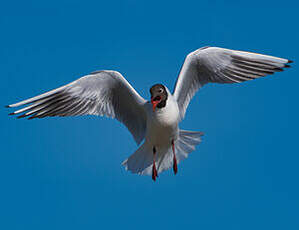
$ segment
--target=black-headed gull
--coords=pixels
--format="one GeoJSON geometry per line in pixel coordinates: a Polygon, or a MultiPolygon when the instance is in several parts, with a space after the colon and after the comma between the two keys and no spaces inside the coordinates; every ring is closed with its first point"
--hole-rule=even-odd
{"type": "Polygon", "coordinates": [[[172,94],[167,87],[161,84],[156,84],[150,88],[151,100],[148,101],[141,97],[119,72],[106,70],[94,72],[64,86],[40,95],[8,106],[9,107],[27,106],[12,113],[9,115],[22,114],[17,118],[28,117],[28,119],[56,116],[97,115],[115,118],[124,124],[132,134],[137,144],[143,143],[123,164],[130,172],[145,175],[152,175],[153,181],[163,171],[172,167],[176,175],[177,171],[177,164],[187,157],[201,141],[202,132],[187,131],[179,129],[179,124],[185,116],[186,109],[191,99],[200,87],[208,83],[237,83],[262,77],[280,71],[285,67],[289,67],[290,60],[259,54],[214,47],[203,47],[191,53],[186,57],[172,94]]]}

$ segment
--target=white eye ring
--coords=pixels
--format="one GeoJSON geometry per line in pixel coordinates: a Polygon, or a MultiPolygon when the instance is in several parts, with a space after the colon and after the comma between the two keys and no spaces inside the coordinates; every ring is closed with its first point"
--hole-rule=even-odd
{"type": "Polygon", "coordinates": [[[159,93],[163,93],[164,90],[161,88],[159,89],[159,93]]]}

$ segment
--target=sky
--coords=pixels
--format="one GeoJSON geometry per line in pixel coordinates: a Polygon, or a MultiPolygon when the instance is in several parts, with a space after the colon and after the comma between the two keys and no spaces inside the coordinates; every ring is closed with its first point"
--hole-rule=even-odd
{"type": "Polygon", "coordinates": [[[2,1],[0,11],[0,26],[1,108],[0,115],[1,129],[0,176],[1,180],[0,199],[0,229],[11,230],[32,229],[143,229],[231,229],[299,229],[299,196],[298,97],[299,72],[297,65],[299,58],[298,1],[139,1],[135,0],[119,1],[83,1],[73,0],[29,1],[2,1]],[[207,85],[194,97],[180,126],[183,129],[205,132],[204,140],[179,167],[176,177],[170,170],[161,174],[155,183],[147,176],[139,176],[126,171],[120,164],[138,148],[127,129],[115,120],[93,116],[23,120],[8,116],[11,111],[4,106],[58,87],[96,70],[110,69],[120,71],[144,98],[149,99],[149,88],[156,83],[162,83],[172,89],[185,56],[196,49],[208,45],[262,53],[294,60],[292,68],[265,78],[240,84],[227,85],[215,84],[207,85]]]}

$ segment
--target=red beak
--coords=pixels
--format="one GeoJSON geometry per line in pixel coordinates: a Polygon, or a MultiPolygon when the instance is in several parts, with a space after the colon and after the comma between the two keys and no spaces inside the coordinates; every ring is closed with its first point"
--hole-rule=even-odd
{"type": "Polygon", "coordinates": [[[151,102],[153,107],[153,111],[155,111],[156,106],[161,102],[161,97],[159,96],[156,97],[151,99],[151,102]]]}

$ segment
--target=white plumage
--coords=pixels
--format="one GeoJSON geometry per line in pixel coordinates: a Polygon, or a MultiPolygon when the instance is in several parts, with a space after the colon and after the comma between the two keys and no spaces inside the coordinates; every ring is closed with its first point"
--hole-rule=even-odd
{"type": "Polygon", "coordinates": [[[253,53],[214,47],[203,47],[187,55],[175,85],[173,94],[165,87],[167,96],[163,105],[160,96],[156,98],[160,106],[156,110],[153,101],[147,101],[140,96],[121,74],[115,71],[97,71],[59,88],[29,99],[7,106],[10,107],[26,106],[9,115],[21,114],[19,118],[26,117],[30,119],[54,116],[98,115],[115,118],[124,124],[132,134],[137,144],[143,143],[123,164],[130,172],[146,175],[152,174],[154,181],[156,177],[155,170],[159,173],[173,166],[176,173],[176,164],[188,156],[200,142],[201,132],[184,131],[179,129],[179,122],[183,119],[190,100],[201,87],[208,83],[238,83],[266,76],[283,70],[291,61],[281,58],[253,53]]]}

